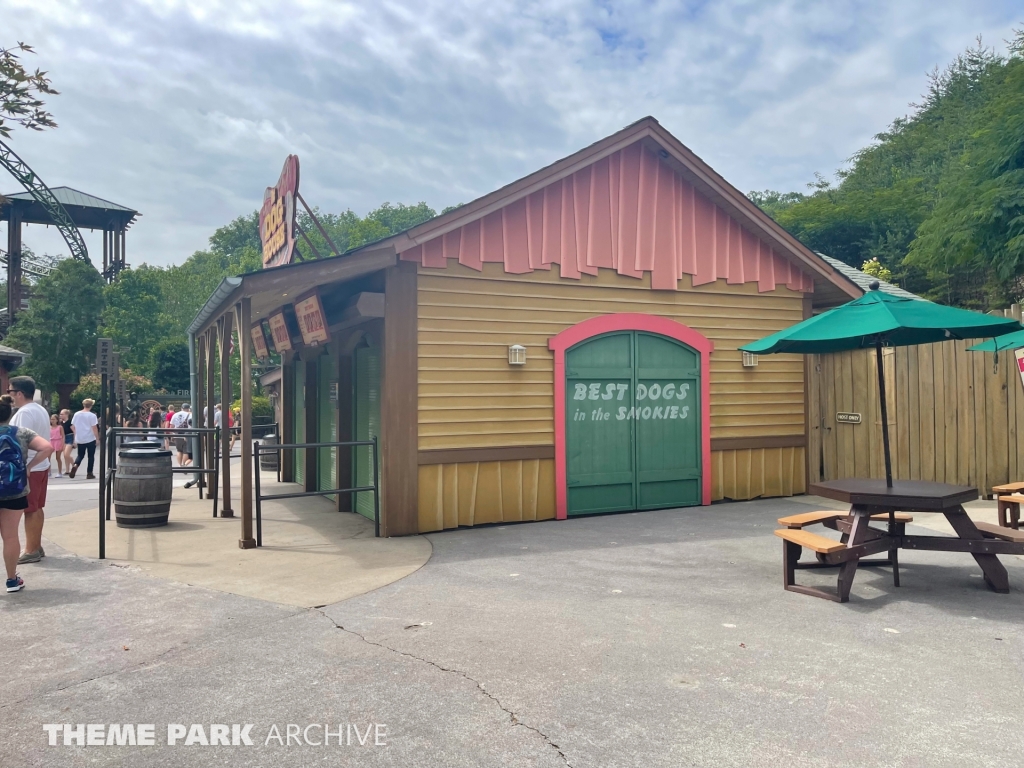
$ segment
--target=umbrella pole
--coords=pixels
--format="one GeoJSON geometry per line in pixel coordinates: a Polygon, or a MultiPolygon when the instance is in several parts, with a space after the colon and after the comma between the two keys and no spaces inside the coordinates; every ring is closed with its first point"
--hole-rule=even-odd
{"type": "Polygon", "coordinates": [[[881,339],[877,339],[876,344],[876,357],[880,398],[884,458],[887,488],[893,488],[890,447],[887,414],[887,403],[884,370],[883,365],[883,348],[881,339]]]}

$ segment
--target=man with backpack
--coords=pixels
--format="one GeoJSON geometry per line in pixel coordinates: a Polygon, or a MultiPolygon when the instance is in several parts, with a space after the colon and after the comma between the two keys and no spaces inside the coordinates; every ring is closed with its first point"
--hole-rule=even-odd
{"type": "Polygon", "coordinates": [[[0,537],[3,543],[3,557],[6,574],[6,592],[19,592],[24,586],[24,582],[16,571],[20,550],[19,530],[22,512],[28,507],[27,498],[30,492],[30,473],[42,462],[48,460],[53,448],[49,440],[29,429],[9,425],[13,409],[13,399],[8,393],[0,396],[0,537]],[[35,451],[34,457],[26,462],[26,457],[30,450],[35,451]]]}
{"type": "MultiPolygon", "coordinates": [[[[24,518],[24,524],[26,537],[25,548],[18,560],[19,564],[39,562],[45,555],[41,541],[44,522],[44,509],[46,500],[50,463],[48,459],[36,463],[29,479],[29,491],[24,518]]],[[[50,428],[50,418],[47,410],[34,401],[36,387],[34,379],[28,376],[18,376],[10,379],[8,391],[17,410],[9,422],[13,426],[26,428],[40,435],[47,435],[50,428]]],[[[35,455],[35,451],[29,450],[27,459],[30,463],[35,455]]]]}

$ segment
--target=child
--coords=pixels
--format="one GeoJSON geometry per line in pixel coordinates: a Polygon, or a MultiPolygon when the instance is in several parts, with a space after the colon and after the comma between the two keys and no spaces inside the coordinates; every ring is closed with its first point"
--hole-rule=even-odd
{"type": "Polygon", "coordinates": [[[51,464],[51,470],[50,475],[53,476],[52,469],[55,463],[58,470],[56,475],[57,479],[63,477],[63,454],[65,442],[63,426],[59,423],[57,414],[50,415],[50,442],[54,451],[54,460],[51,464]]]}

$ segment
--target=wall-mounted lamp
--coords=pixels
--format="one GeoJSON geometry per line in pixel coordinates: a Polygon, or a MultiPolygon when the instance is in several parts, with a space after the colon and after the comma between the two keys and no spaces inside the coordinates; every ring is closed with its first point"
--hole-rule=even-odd
{"type": "Polygon", "coordinates": [[[753,368],[758,366],[758,355],[744,351],[742,353],[742,366],[746,368],[753,368]]]}
{"type": "Polygon", "coordinates": [[[508,361],[509,365],[516,365],[521,366],[526,364],[526,349],[524,346],[516,344],[508,347],[508,361]]]}

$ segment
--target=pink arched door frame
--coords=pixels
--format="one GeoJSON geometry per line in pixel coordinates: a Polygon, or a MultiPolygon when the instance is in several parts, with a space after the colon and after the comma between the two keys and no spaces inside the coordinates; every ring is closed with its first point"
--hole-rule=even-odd
{"type": "Polygon", "coordinates": [[[556,519],[567,519],[566,421],[565,382],[565,356],[568,349],[592,337],[616,331],[644,331],[672,338],[694,349],[701,355],[701,437],[702,459],[702,505],[709,505],[711,501],[710,398],[710,355],[713,350],[713,342],[692,328],[667,318],[637,313],[619,313],[591,318],[567,329],[549,339],[548,347],[554,352],[554,403],[556,519]]]}

